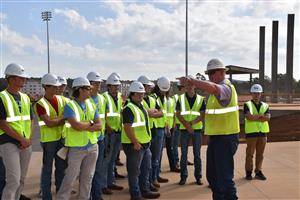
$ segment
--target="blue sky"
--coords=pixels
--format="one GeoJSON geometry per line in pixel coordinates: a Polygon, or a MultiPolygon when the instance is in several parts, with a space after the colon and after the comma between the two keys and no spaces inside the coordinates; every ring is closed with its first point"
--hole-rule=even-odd
{"type": "MultiPolygon", "coordinates": [[[[64,1],[8,1],[2,0],[0,13],[1,25],[1,50],[0,71],[2,77],[5,67],[12,62],[22,64],[31,76],[39,77],[47,72],[46,29],[46,24],[41,19],[41,12],[47,10],[52,11],[52,18],[49,24],[50,32],[50,54],[51,72],[60,75],[72,78],[79,76],[84,76],[90,71],[98,71],[104,79],[112,72],[117,72],[121,74],[121,78],[132,80],[143,74],[155,79],[163,75],[167,76],[172,80],[184,74],[185,1],[64,1]]],[[[300,4],[296,1],[190,1],[189,6],[189,74],[204,73],[207,62],[212,58],[220,58],[227,65],[231,64],[254,68],[258,68],[258,38],[259,26],[266,26],[266,74],[270,76],[271,42],[272,20],[279,20],[279,73],[285,73],[286,33],[287,13],[295,13],[294,77],[300,80],[299,45],[300,25],[298,16],[300,4]]],[[[237,76],[236,79],[247,79],[248,76],[237,76]]]]}

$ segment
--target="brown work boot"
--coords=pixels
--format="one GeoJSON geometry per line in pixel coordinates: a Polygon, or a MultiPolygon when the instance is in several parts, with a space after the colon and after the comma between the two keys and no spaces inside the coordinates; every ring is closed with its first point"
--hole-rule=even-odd
{"type": "Polygon", "coordinates": [[[118,191],[125,189],[123,187],[115,184],[111,184],[113,185],[109,185],[108,188],[108,189],[115,190],[120,190],[118,191]]]}
{"type": "Polygon", "coordinates": [[[160,197],[160,193],[156,192],[148,192],[150,193],[142,194],[142,195],[144,198],[149,199],[156,199],[160,197]]]}
{"type": "Polygon", "coordinates": [[[169,180],[165,178],[163,178],[159,176],[158,175],[157,181],[160,183],[165,183],[169,182],[169,180]]]}
{"type": "Polygon", "coordinates": [[[160,185],[156,179],[152,184],[153,184],[153,186],[157,187],[155,188],[160,188],[160,185]]]}
{"type": "Polygon", "coordinates": [[[102,191],[102,193],[108,195],[112,195],[113,194],[112,190],[111,190],[107,188],[103,188],[102,191]]]}

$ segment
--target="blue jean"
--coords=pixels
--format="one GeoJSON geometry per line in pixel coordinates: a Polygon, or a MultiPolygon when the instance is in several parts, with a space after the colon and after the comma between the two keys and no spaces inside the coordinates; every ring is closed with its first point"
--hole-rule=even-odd
{"type": "Polygon", "coordinates": [[[58,191],[61,185],[63,178],[64,178],[65,170],[67,167],[67,162],[56,155],[57,151],[64,146],[61,140],[58,141],[41,143],[41,144],[43,151],[43,163],[41,177],[41,184],[42,196],[43,200],[48,200],[52,199],[51,188],[51,179],[52,175],[53,161],[55,161],[55,181],[56,191],[58,191]]]}
{"type": "Polygon", "coordinates": [[[166,149],[169,163],[170,169],[170,170],[174,170],[176,167],[176,161],[174,155],[173,143],[174,137],[173,135],[174,133],[173,129],[171,129],[171,134],[166,136],[165,141],[166,149]]]}
{"type": "Polygon", "coordinates": [[[2,159],[0,156],[0,200],[1,200],[2,193],[6,183],[5,178],[6,178],[5,173],[5,167],[2,159]]]}
{"type": "Polygon", "coordinates": [[[124,153],[126,154],[126,165],[128,173],[128,179],[129,191],[132,198],[140,197],[143,195],[141,194],[146,194],[150,192],[150,188],[149,175],[151,167],[151,152],[149,148],[149,145],[147,145],[140,150],[139,151],[135,150],[133,145],[131,144],[123,144],[124,153]]]}
{"type": "Polygon", "coordinates": [[[233,180],[234,176],[234,154],[236,153],[239,143],[238,134],[233,134],[231,135],[226,135],[210,136],[207,151],[207,162],[206,173],[207,179],[211,187],[213,194],[212,196],[214,200],[233,200],[237,199],[236,190],[235,184],[233,180]]]}
{"type": "Polygon", "coordinates": [[[153,136],[155,137],[152,137],[151,145],[150,150],[151,148],[152,158],[152,174],[151,179],[153,180],[149,180],[152,182],[156,180],[160,173],[160,165],[162,153],[163,148],[163,144],[165,135],[165,131],[164,128],[157,128],[156,131],[156,135],[153,136]]]}
{"type": "Polygon", "coordinates": [[[98,141],[98,156],[95,169],[95,173],[92,182],[91,195],[90,195],[93,200],[97,200],[101,199],[102,191],[101,174],[103,170],[104,152],[105,146],[104,139],[98,141]]]}
{"type": "Polygon", "coordinates": [[[173,139],[172,144],[174,157],[176,164],[179,162],[178,145],[179,147],[180,138],[180,134],[179,125],[177,124],[173,132],[173,139]]]}
{"type": "Polygon", "coordinates": [[[119,150],[120,152],[121,142],[121,135],[122,134],[113,132],[113,133],[107,135],[108,142],[108,146],[107,167],[107,184],[108,186],[114,184],[115,182],[115,176],[114,172],[115,162],[117,158],[118,154],[119,150]]]}
{"type": "Polygon", "coordinates": [[[181,144],[181,159],[180,164],[181,174],[181,178],[187,178],[188,176],[187,163],[188,149],[189,139],[191,136],[193,145],[194,165],[194,176],[196,180],[196,181],[202,178],[202,167],[200,154],[201,146],[201,131],[199,130],[195,130],[194,133],[191,134],[189,133],[185,130],[181,130],[181,134],[180,138],[181,144]]]}

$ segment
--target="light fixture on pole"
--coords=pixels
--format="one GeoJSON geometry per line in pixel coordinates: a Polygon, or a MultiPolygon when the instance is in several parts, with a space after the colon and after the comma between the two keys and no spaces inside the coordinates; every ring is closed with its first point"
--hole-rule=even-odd
{"type": "Polygon", "coordinates": [[[46,21],[47,29],[47,45],[48,61],[48,73],[50,73],[50,61],[49,46],[49,35],[48,22],[52,17],[52,15],[50,11],[45,11],[41,13],[42,15],[42,20],[45,21],[46,21]]]}

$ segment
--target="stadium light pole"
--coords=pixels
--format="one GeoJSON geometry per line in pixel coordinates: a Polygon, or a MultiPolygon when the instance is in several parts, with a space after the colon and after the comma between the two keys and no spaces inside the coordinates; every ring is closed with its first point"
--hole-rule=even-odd
{"type": "Polygon", "coordinates": [[[186,0],[186,31],[185,46],[185,75],[188,76],[188,0],[186,0]]]}
{"type": "Polygon", "coordinates": [[[50,61],[49,46],[49,35],[48,20],[49,22],[52,17],[52,15],[50,11],[45,11],[43,12],[42,13],[42,20],[45,21],[46,21],[47,29],[47,46],[48,62],[48,73],[50,73],[50,61]]]}

